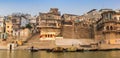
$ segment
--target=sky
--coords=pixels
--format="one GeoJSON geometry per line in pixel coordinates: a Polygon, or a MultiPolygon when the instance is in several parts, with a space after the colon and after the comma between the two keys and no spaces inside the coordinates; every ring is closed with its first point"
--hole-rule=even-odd
{"type": "Polygon", "coordinates": [[[48,12],[50,8],[58,8],[59,10],[62,14],[66,13],[71,14],[81,15],[91,10],[92,9],[99,9],[97,10],[105,8],[117,9],[120,9],[120,0],[0,0],[0,15],[4,16],[9,15],[13,13],[19,12],[23,13],[27,13],[33,15],[38,15],[40,11],[41,12],[48,12]]]}

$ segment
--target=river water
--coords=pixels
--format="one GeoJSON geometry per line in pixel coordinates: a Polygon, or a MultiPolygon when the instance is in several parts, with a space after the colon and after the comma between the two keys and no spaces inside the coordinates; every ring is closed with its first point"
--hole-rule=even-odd
{"type": "Polygon", "coordinates": [[[54,53],[56,52],[52,53],[54,52],[48,52],[44,51],[32,52],[34,53],[27,51],[29,50],[20,50],[10,51],[12,52],[5,50],[0,50],[0,58],[120,58],[120,51],[96,51],[92,52],[88,51],[84,52],[65,52],[61,53],[63,52],[59,53],[54,53]]]}

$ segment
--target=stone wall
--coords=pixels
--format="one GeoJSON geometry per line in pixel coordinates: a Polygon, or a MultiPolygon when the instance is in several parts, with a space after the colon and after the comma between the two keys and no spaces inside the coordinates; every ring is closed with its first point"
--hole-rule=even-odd
{"type": "Polygon", "coordinates": [[[86,27],[76,26],[75,35],[76,39],[82,39],[80,38],[84,39],[87,39],[92,38],[92,31],[90,27],[86,27]]]}
{"type": "Polygon", "coordinates": [[[94,35],[92,32],[94,31],[91,29],[92,28],[88,26],[84,27],[86,26],[74,25],[66,25],[68,26],[64,25],[63,27],[62,34],[64,38],[69,38],[82,39],[88,39],[93,38],[93,34],[94,35]]]}
{"type": "Polygon", "coordinates": [[[74,38],[74,27],[71,25],[64,25],[63,28],[62,32],[63,38],[74,38]]]}

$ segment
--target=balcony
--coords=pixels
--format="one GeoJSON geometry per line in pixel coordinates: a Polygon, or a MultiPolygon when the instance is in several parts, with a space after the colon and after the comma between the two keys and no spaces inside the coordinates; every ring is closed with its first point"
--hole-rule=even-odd
{"type": "Polygon", "coordinates": [[[109,22],[113,22],[120,23],[120,20],[114,19],[105,19],[101,21],[104,23],[109,22]]]}
{"type": "Polygon", "coordinates": [[[120,33],[120,30],[103,30],[103,33],[115,32],[118,33],[116,32],[120,33]]]}
{"type": "Polygon", "coordinates": [[[51,20],[52,19],[57,20],[61,20],[61,17],[59,16],[51,15],[49,16],[45,15],[47,16],[42,16],[41,14],[41,19],[47,19],[51,20]]]}
{"type": "Polygon", "coordinates": [[[61,26],[58,26],[55,22],[54,24],[48,23],[50,24],[41,24],[38,26],[36,27],[43,28],[61,28],[61,26]]]}

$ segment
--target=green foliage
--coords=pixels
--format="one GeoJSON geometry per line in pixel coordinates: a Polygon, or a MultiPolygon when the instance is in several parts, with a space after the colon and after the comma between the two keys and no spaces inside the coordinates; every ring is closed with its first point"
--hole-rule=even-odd
{"type": "Polygon", "coordinates": [[[31,29],[33,27],[29,24],[27,24],[26,27],[27,28],[31,29]]]}

